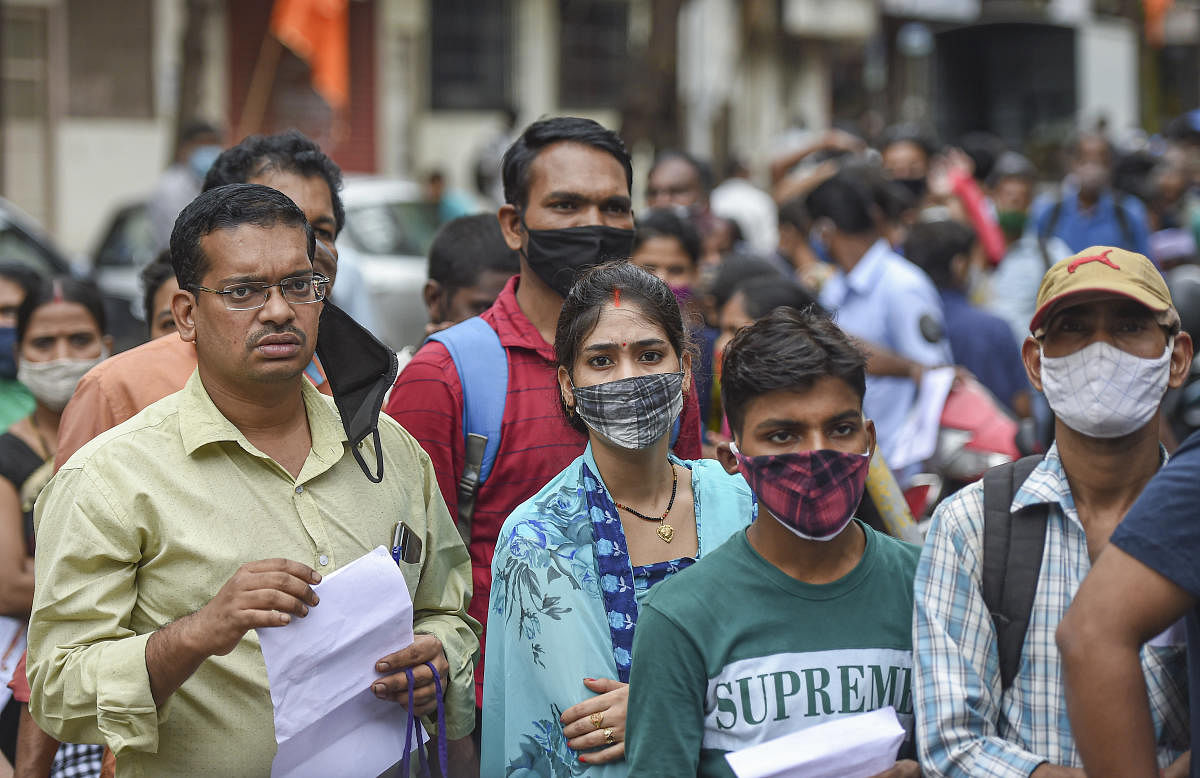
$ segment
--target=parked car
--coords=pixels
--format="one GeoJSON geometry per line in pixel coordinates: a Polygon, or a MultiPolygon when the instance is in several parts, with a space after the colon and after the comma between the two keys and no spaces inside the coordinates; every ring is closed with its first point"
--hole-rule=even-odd
{"type": "MultiPolygon", "coordinates": [[[[427,275],[427,251],[439,225],[436,205],[425,201],[419,184],[407,180],[360,176],[347,176],[342,194],[346,215],[346,224],[337,241],[340,262],[354,262],[361,269],[367,288],[372,313],[370,326],[384,343],[397,350],[407,346],[418,346],[422,342],[427,315],[422,298],[422,291],[427,275]]],[[[338,291],[335,284],[333,299],[337,303],[338,291]]]]}
{"type": "Polygon", "coordinates": [[[66,255],[57,248],[51,240],[31,218],[11,203],[0,197],[0,262],[17,262],[28,266],[44,276],[68,274],[72,272],[71,264],[66,255]]]}

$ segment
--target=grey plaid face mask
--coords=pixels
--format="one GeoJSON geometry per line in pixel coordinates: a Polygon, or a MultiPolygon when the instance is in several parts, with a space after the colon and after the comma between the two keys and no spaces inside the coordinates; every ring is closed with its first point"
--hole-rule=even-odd
{"type": "Polygon", "coordinates": [[[627,449],[638,450],[647,449],[667,435],[683,407],[682,385],[684,373],[680,372],[641,375],[586,387],[572,387],[576,411],[587,426],[614,444],[627,449]]]}

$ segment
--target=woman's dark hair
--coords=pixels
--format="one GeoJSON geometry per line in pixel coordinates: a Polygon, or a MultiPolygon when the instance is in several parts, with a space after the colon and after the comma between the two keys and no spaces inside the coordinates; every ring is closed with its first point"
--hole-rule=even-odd
{"type": "MultiPolygon", "coordinates": [[[[646,319],[662,328],[670,344],[680,358],[690,347],[679,306],[669,286],[654,275],[627,261],[606,263],[589,269],[581,274],[565,299],[557,324],[554,346],[557,364],[566,368],[571,375],[583,341],[595,329],[604,306],[614,301],[619,291],[619,304],[635,306],[646,319]]],[[[560,397],[563,412],[571,426],[586,434],[586,428],[576,415],[569,414],[560,397]]]]}
{"type": "Polygon", "coordinates": [[[42,276],[36,271],[27,265],[14,261],[0,262],[0,278],[20,287],[23,293],[22,298],[28,298],[42,282],[42,276]]]}
{"type": "Polygon", "coordinates": [[[675,239],[688,256],[693,267],[697,266],[701,258],[702,244],[700,234],[689,218],[680,215],[672,208],[656,208],[648,211],[638,217],[636,221],[636,232],[632,250],[634,254],[649,239],[662,237],[675,239]]]}
{"type": "Polygon", "coordinates": [[[722,402],[732,430],[740,434],[747,406],[754,398],[778,390],[807,391],[822,377],[833,377],[845,381],[861,399],[865,393],[865,357],[844,332],[826,315],[815,310],[799,311],[784,308],[775,310],[737,333],[725,351],[721,380],[722,402]]]}
{"type": "Polygon", "coordinates": [[[102,335],[107,333],[107,323],[102,294],[97,286],[91,282],[67,276],[61,276],[41,281],[26,296],[18,309],[16,328],[18,344],[22,342],[33,315],[37,309],[47,304],[58,302],[76,303],[83,306],[92,317],[102,335]]]}
{"type": "Polygon", "coordinates": [[[902,143],[911,143],[920,149],[927,159],[937,153],[938,147],[936,142],[931,135],[918,125],[910,123],[903,123],[888,127],[884,132],[879,143],[879,152],[885,152],[890,146],[902,143]]]}
{"type": "Polygon", "coordinates": [[[756,320],[781,307],[801,311],[813,308],[817,311],[823,312],[816,300],[810,292],[790,279],[768,276],[760,276],[748,280],[737,286],[735,292],[743,295],[745,311],[750,318],[756,320]]]}
{"type": "Polygon", "coordinates": [[[610,154],[622,165],[631,192],[633,180],[632,162],[624,144],[617,134],[592,120],[578,117],[554,117],[535,122],[527,127],[514,143],[506,150],[501,165],[505,202],[523,211],[528,203],[530,179],[530,170],[534,161],[546,147],[561,142],[572,142],[588,146],[610,154]]]}

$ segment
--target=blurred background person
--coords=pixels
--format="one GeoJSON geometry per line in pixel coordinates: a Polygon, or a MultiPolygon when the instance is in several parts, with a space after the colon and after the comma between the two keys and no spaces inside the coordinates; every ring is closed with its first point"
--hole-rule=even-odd
{"type": "Polygon", "coordinates": [[[171,298],[179,288],[170,259],[169,251],[164,251],[142,269],[139,275],[143,290],[144,313],[149,337],[152,340],[176,331],[176,327],[170,305],[171,298]]]}
{"type": "MultiPolygon", "coordinates": [[[[0,565],[5,570],[0,577],[0,614],[27,621],[33,600],[34,501],[53,474],[60,417],[82,375],[109,356],[113,340],[107,333],[102,295],[93,284],[62,276],[41,283],[22,301],[17,318],[19,375],[36,399],[36,407],[30,415],[13,424],[0,438],[0,565]]],[[[29,693],[22,666],[14,683],[14,697],[0,716],[0,743],[6,756],[16,764],[18,775],[98,776],[103,746],[62,744],[40,731],[28,712],[29,693]],[[18,717],[20,721],[20,762],[13,759],[18,717]]]]}
{"type": "Polygon", "coordinates": [[[459,217],[445,224],[434,237],[428,256],[428,277],[422,295],[429,318],[425,334],[431,334],[489,309],[509,279],[520,273],[520,254],[507,246],[495,215],[490,212],[459,217]]]}
{"type": "Polygon", "coordinates": [[[220,132],[214,125],[206,121],[197,120],[184,127],[179,136],[179,142],[173,163],[161,174],[148,200],[148,211],[156,252],[168,248],[172,228],[179,212],[199,194],[206,175],[223,148],[220,132]]]}

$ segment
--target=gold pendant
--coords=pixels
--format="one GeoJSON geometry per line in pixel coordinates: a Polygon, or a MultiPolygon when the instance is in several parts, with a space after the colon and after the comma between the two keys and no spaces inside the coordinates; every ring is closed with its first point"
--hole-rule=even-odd
{"type": "Polygon", "coordinates": [[[671,542],[673,538],[674,530],[672,526],[663,522],[657,530],[657,534],[664,542],[669,543],[671,542]]]}

